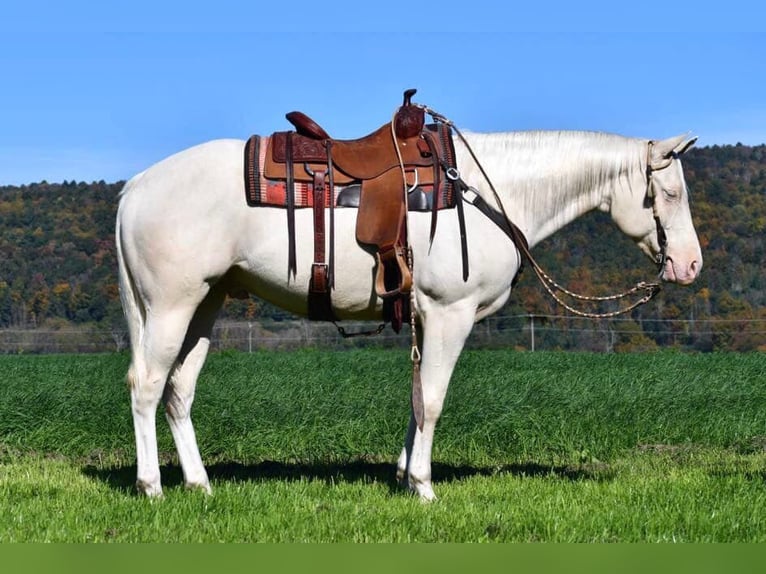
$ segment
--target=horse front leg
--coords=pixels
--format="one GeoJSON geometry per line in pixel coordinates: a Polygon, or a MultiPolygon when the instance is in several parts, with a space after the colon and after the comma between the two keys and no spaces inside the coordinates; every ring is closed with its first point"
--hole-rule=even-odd
{"type": "Polygon", "coordinates": [[[435,428],[441,413],[445,397],[454,367],[473,326],[475,315],[475,307],[464,303],[447,306],[431,308],[421,313],[422,319],[421,353],[422,359],[420,367],[424,413],[422,430],[416,425],[414,413],[411,413],[405,445],[398,461],[397,476],[404,482],[425,501],[436,499],[431,482],[431,458],[435,428]]]}

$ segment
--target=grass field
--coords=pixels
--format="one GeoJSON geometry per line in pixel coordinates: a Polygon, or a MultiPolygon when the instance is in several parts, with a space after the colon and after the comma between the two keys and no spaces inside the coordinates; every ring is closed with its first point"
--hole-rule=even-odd
{"type": "Polygon", "coordinates": [[[212,497],[184,490],[167,425],[157,414],[165,498],[155,502],[136,496],[132,421],[124,378],[128,355],[0,356],[0,541],[208,541],[679,541],[766,541],[766,357],[761,354],[599,354],[468,351],[460,359],[435,438],[434,480],[439,502],[425,505],[396,486],[393,474],[408,417],[409,369],[407,352],[372,350],[338,352],[306,350],[298,352],[213,353],[201,376],[193,416],[214,491],[212,497]]]}

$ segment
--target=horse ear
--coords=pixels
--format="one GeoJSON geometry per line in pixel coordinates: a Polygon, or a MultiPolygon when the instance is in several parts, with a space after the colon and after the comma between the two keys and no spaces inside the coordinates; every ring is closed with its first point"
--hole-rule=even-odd
{"type": "Polygon", "coordinates": [[[687,141],[682,143],[674,150],[678,156],[684,153],[694,145],[698,138],[696,135],[687,141]]]}
{"type": "Polygon", "coordinates": [[[672,160],[673,155],[682,153],[696,141],[696,137],[686,143],[687,134],[681,134],[681,135],[654,142],[652,149],[651,165],[654,170],[661,169],[668,166],[672,160]]]}

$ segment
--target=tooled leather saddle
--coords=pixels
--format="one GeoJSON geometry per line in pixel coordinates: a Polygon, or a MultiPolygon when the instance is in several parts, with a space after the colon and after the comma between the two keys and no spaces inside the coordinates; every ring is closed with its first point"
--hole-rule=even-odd
{"type": "Polygon", "coordinates": [[[377,261],[375,289],[384,304],[384,319],[391,322],[396,332],[400,329],[412,284],[412,271],[408,261],[406,210],[431,210],[431,239],[435,231],[438,209],[457,204],[452,184],[444,175],[456,163],[450,128],[442,123],[426,125],[424,109],[410,101],[416,90],[411,89],[404,92],[403,102],[390,122],[364,137],[353,140],[336,140],[308,116],[298,111],[285,114],[296,130],[273,133],[268,139],[262,166],[259,162],[261,138],[255,135],[248,140],[245,150],[245,185],[248,204],[256,206],[261,176],[271,182],[284,182],[288,232],[288,274],[295,277],[297,267],[295,241],[296,185],[308,185],[313,212],[314,252],[309,286],[308,305],[309,319],[335,321],[331,303],[334,266],[334,229],[335,189],[342,188],[337,197],[337,206],[357,207],[356,237],[358,242],[374,252],[377,261]],[[326,231],[329,235],[329,258],[326,252],[326,231]],[[325,223],[325,212],[329,210],[329,231],[325,223]]]}

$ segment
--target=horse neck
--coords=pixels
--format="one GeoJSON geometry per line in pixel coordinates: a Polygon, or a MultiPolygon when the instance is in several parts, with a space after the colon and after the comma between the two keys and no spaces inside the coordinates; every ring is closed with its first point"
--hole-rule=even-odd
{"type": "MultiPolygon", "coordinates": [[[[643,140],[594,132],[512,132],[488,134],[470,133],[463,135],[492,182],[508,217],[523,230],[531,247],[582,215],[595,209],[608,210],[611,199],[616,193],[630,192],[638,186],[646,186],[643,172],[647,143],[643,140]]],[[[496,204],[488,183],[462,142],[456,142],[458,167],[464,180],[477,188],[478,192],[491,204],[496,204]]]]}

